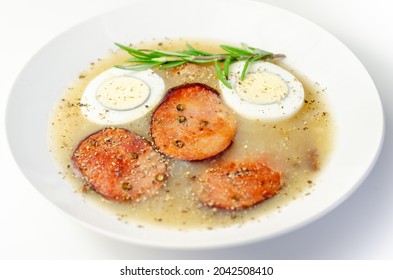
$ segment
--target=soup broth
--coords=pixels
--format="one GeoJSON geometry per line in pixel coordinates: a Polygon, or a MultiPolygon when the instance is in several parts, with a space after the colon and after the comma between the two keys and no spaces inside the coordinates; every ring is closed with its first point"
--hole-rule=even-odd
{"type": "MultiPolygon", "coordinates": [[[[167,183],[157,196],[129,202],[118,202],[106,200],[89,188],[73,167],[72,154],[80,142],[91,134],[106,127],[91,122],[82,115],[80,101],[84,90],[89,82],[100,73],[116,65],[124,64],[129,55],[123,51],[116,51],[103,58],[93,62],[79,76],[62,95],[52,114],[49,127],[50,149],[66,180],[70,181],[78,193],[105,208],[123,221],[137,223],[141,226],[148,224],[153,224],[180,229],[204,228],[208,229],[243,223],[264,216],[285,206],[293,200],[312,193],[314,186],[314,180],[326,162],[332,149],[334,126],[325,98],[325,91],[319,88],[318,84],[311,82],[292,70],[282,61],[273,62],[289,71],[301,81],[305,90],[305,103],[299,113],[289,119],[271,122],[265,122],[246,119],[235,113],[237,120],[237,132],[232,144],[223,152],[213,158],[199,161],[187,161],[168,159],[169,174],[167,183]],[[236,210],[225,210],[203,205],[196,196],[195,191],[198,186],[198,175],[220,162],[250,160],[265,159],[273,169],[281,171],[284,184],[282,190],[274,197],[246,209],[236,210]]],[[[189,64],[173,69],[156,71],[165,80],[166,90],[187,83],[204,83],[220,92],[214,65],[197,65],[189,64]]],[[[219,43],[215,42],[175,40],[167,39],[153,42],[137,44],[136,48],[149,48],[171,50],[185,49],[188,43],[199,49],[214,53],[223,52],[218,48],[219,43]]],[[[151,114],[126,124],[115,126],[127,129],[151,141],[150,128],[151,114]]]]}

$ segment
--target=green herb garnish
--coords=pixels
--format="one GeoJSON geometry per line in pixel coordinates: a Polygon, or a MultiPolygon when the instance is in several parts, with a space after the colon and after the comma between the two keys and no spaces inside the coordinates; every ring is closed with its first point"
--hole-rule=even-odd
{"type": "Polygon", "coordinates": [[[160,70],[174,68],[187,63],[203,64],[210,63],[214,63],[218,78],[226,87],[231,88],[231,86],[228,81],[229,68],[232,63],[239,61],[245,61],[244,67],[241,74],[241,80],[243,80],[251,63],[259,60],[281,58],[286,56],[282,54],[276,54],[242,44],[242,48],[226,45],[219,45],[227,53],[218,54],[214,54],[198,50],[187,44],[188,49],[179,51],[171,51],[147,49],[135,49],[115,42],[115,45],[127,52],[133,57],[127,60],[131,64],[125,65],[117,65],[116,67],[121,69],[139,71],[154,68],[156,68],[160,70]]]}

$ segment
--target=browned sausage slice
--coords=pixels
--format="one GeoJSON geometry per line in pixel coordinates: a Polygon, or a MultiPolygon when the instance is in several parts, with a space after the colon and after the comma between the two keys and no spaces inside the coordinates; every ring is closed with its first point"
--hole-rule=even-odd
{"type": "Polygon", "coordinates": [[[265,164],[260,162],[231,162],[227,163],[223,163],[209,169],[203,174],[199,180],[201,184],[201,189],[199,195],[200,201],[209,206],[223,208],[231,210],[249,207],[273,196],[281,189],[281,177],[280,173],[272,170],[265,164]]]}
{"type": "Polygon", "coordinates": [[[153,148],[149,142],[143,138],[127,130],[119,128],[106,128],[88,137],[79,144],[73,155],[73,161],[76,167],[93,189],[108,199],[120,201],[133,200],[143,197],[148,197],[156,194],[163,185],[167,177],[167,166],[162,156],[157,152],[153,148]]]}
{"type": "Polygon", "coordinates": [[[187,84],[170,90],[165,100],[155,111],[152,117],[151,133],[156,147],[162,152],[171,157],[186,160],[202,160],[216,155],[226,149],[231,143],[236,131],[236,121],[234,116],[230,110],[221,102],[219,95],[214,89],[202,84],[187,84]]]}

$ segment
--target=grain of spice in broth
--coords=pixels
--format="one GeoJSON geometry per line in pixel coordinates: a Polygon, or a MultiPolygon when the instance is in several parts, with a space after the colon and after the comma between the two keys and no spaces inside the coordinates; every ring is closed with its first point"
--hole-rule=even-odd
{"type": "MultiPolygon", "coordinates": [[[[80,99],[87,84],[100,73],[127,60],[128,54],[122,51],[116,51],[92,63],[77,78],[62,95],[52,114],[49,127],[50,150],[66,180],[70,181],[76,192],[84,197],[88,202],[92,202],[104,208],[123,222],[137,224],[142,227],[151,224],[182,230],[199,228],[208,229],[233,225],[241,225],[246,222],[268,216],[271,212],[284,207],[293,200],[312,194],[315,180],[327,161],[333,148],[334,124],[326,101],[325,92],[317,83],[311,82],[290,69],[283,60],[275,63],[294,74],[303,84],[305,91],[305,104],[297,114],[289,119],[273,122],[250,121],[236,114],[237,124],[237,132],[230,147],[214,158],[200,161],[184,161],[173,159],[168,159],[169,174],[167,182],[156,197],[123,203],[106,200],[89,188],[75,171],[71,160],[73,152],[81,141],[91,134],[106,127],[91,122],[82,116],[80,99]],[[198,201],[195,191],[198,185],[198,176],[219,162],[250,160],[255,158],[265,158],[274,168],[282,170],[284,184],[282,190],[274,197],[254,206],[241,210],[229,211],[203,205],[198,201]]],[[[189,64],[177,68],[156,72],[165,80],[166,90],[187,83],[203,83],[219,91],[219,87],[214,65],[204,66],[189,64]]],[[[184,49],[188,43],[199,49],[211,52],[220,52],[219,42],[163,39],[139,44],[135,47],[174,50],[184,49]]],[[[151,141],[150,128],[151,114],[126,124],[115,126],[127,129],[151,141]]]]}

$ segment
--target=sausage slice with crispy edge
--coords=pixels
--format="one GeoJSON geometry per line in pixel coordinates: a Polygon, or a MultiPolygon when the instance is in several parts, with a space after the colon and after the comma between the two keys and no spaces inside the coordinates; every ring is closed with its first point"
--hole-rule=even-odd
{"type": "Polygon", "coordinates": [[[199,199],[204,205],[232,210],[249,207],[276,195],[281,188],[281,177],[280,173],[272,170],[265,163],[259,162],[228,162],[226,163],[218,164],[214,167],[207,170],[199,179],[201,189],[198,194],[199,199]]]}
{"type": "Polygon", "coordinates": [[[231,144],[232,140],[236,133],[236,121],[233,114],[222,102],[217,91],[203,84],[196,83],[183,85],[169,90],[166,98],[155,111],[152,116],[151,133],[154,142],[157,148],[165,154],[171,157],[184,160],[200,160],[212,157],[223,151],[231,144]]]}
{"type": "Polygon", "coordinates": [[[107,199],[119,201],[134,200],[143,197],[149,197],[156,194],[165,183],[167,176],[167,165],[162,155],[153,149],[152,145],[145,139],[125,129],[119,128],[106,128],[89,136],[79,144],[74,153],[72,158],[75,165],[89,185],[97,192],[107,199]]]}

